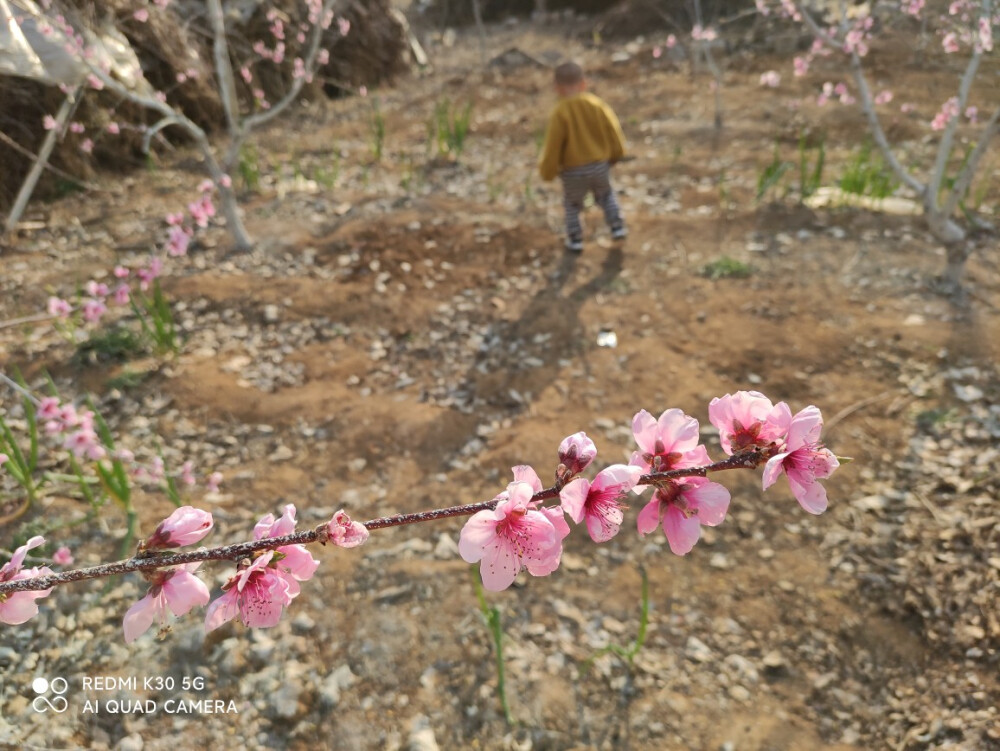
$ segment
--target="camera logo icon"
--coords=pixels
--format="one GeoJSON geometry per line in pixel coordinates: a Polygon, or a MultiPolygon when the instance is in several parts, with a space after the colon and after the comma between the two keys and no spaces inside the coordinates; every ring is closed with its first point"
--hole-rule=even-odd
{"type": "Polygon", "coordinates": [[[68,691],[68,681],[64,678],[58,676],[49,680],[43,677],[35,678],[31,685],[33,690],[37,695],[32,702],[32,706],[35,711],[41,713],[51,710],[57,713],[65,712],[68,707],[68,701],[63,695],[68,691]],[[51,691],[54,696],[50,699],[48,695],[51,691]]]}

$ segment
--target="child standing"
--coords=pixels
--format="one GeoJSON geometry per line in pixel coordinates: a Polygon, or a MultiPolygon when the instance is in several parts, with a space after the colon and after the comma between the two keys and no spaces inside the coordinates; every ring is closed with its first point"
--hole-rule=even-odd
{"type": "Polygon", "coordinates": [[[592,191],[596,203],[601,207],[613,238],[617,240],[625,239],[627,233],[610,179],[609,168],[624,157],[624,137],[616,114],[603,100],[586,91],[586,83],[581,65],[568,61],[555,68],[555,88],[560,100],[550,115],[545,142],[538,165],[542,180],[549,181],[559,175],[563,184],[566,225],[566,250],[577,253],[583,250],[583,238],[579,215],[587,194],[592,191]]]}

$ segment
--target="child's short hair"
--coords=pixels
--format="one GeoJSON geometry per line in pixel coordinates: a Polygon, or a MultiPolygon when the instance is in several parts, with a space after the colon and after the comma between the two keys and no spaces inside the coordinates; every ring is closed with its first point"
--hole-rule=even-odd
{"type": "Polygon", "coordinates": [[[571,61],[562,63],[556,67],[554,75],[556,84],[562,86],[571,86],[582,82],[584,77],[582,67],[576,62],[571,61]]]}

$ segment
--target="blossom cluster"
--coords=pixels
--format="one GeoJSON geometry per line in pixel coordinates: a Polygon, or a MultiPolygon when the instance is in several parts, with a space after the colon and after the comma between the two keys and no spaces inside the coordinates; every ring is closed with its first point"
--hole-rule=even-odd
{"type": "MultiPolygon", "coordinates": [[[[50,316],[63,320],[69,319],[75,309],[80,312],[83,322],[90,324],[98,323],[112,307],[130,305],[133,295],[133,280],[141,292],[148,291],[154,282],[164,273],[164,260],[153,253],[144,264],[133,269],[119,264],[113,268],[110,275],[115,281],[110,283],[92,279],[84,285],[76,307],[70,300],[56,296],[49,296],[47,303],[47,311],[50,316]]],[[[164,246],[168,257],[186,256],[196,228],[205,228],[216,214],[212,193],[216,186],[211,180],[204,180],[199,186],[199,197],[187,205],[188,216],[181,212],[167,214],[166,221],[168,228],[167,239],[164,246]]],[[[231,177],[223,176],[219,183],[225,187],[232,186],[231,177]]]]}
{"type": "MultiPolygon", "coordinates": [[[[58,447],[71,453],[76,460],[98,462],[119,461],[135,480],[155,484],[163,482],[168,475],[163,459],[155,455],[147,464],[137,461],[134,453],[128,449],[105,444],[97,430],[97,416],[93,410],[62,401],[54,395],[40,398],[34,408],[35,417],[41,426],[41,435],[54,443],[58,447]]],[[[198,484],[193,461],[185,461],[173,476],[183,487],[190,488],[198,484]]],[[[222,473],[215,471],[204,477],[205,488],[210,492],[217,492],[223,479],[222,473]]],[[[0,470],[11,458],[0,452],[0,470]]]]}
{"type": "MultiPolygon", "coordinates": [[[[823,27],[804,16],[796,0],[755,0],[757,11],[765,17],[771,13],[773,4],[779,15],[797,22],[809,21],[815,37],[808,53],[794,57],[793,65],[795,76],[805,76],[815,58],[831,54],[836,48],[848,55],[863,58],[868,54],[876,24],[870,8],[864,5],[851,7],[840,26],[823,27]]],[[[939,16],[937,25],[943,51],[947,54],[955,54],[965,49],[977,55],[992,51],[994,44],[994,27],[1000,24],[1000,12],[987,12],[991,5],[970,0],[953,0],[948,6],[947,13],[939,16]]],[[[843,104],[851,104],[856,101],[845,83],[825,82],[816,102],[821,106],[835,98],[843,104]]],[[[952,97],[945,102],[930,122],[930,127],[936,131],[944,130],[960,113],[958,97],[952,97]]],[[[926,10],[926,0],[900,0],[899,9],[902,13],[920,19],[926,10]]],[[[881,106],[893,101],[892,91],[884,90],[873,97],[873,104],[881,106]]],[[[968,106],[963,114],[972,123],[977,123],[978,107],[968,106]]],[[[761,77],[761,86],[775,85],[769,71],[761,77]]],[[[914,110],[911,103],[904,103],[899,108],[904,114],[914,110]]]]}
{"type": "MultiPolygon", "coordinates": [[[[522,568],[535,576],[546,576],[559,566],[563,540],[570,532],[563,516],[567,515],[577,524],[584,523],[594,542],[607,542],[619,532],[630,493],[640,495],[651,486],[654,494],[635,520],[640,536],[662,527],[672,553],[686,555],[700,539],[701,525],[716,526],[724,520],[731,500],[729,490],[703,476],[710,463],[707,448],[701,443],[699,422],[678,409],[668,409],[657,418],[643,409],[634,416],[631,429],[639,449],[632,454],[629,464],[614,464],[600,471],[592,482],[584,478],[567,479],[582,470],[596,455],[596,446],[582,432],[569,437],[560,445],[559,506],[544,507],[538,474],[529,466],[513,467],[514,481],[495,499],[496,507],[473,515],[462,530],[458,551],[467,562],[479,564],[485,588],[498,591],[510,586],[522,568]]],[[[787,475],[794,496],[806,511],[817,515],[827,509],[826,489],[817,480],[828,477],[840,465],[836,457],[818,441],[823,421],[819,410],[812,405],[793,415],[785,402],[774,405],[761,393],[743,391],[712,400],[709,409],[710,420],[719,432],[722,449],[729,456],[747,456],[764,465],[763,489],[771,487],[782,474],[787,475]]]]}
{"type": "MultiPolygon", "coordinates": [[[[559,567],[570,523],[583,524],[593,542],[606,543],[620,532],[630,496],[653,492],[635,519],[640,536],[662,528],[672,553],[685,556],[701,538],[701,525],[716,526],[724,521],[731,501],[729,490],[706,477],[709,472],[764,466],[762,486],[766,491],[784,473],[795,497],[806,512],[820,514],[827,508],[827,493],[819,480],[830,476],[840,461],[819,442],[823,416],[814,405],[793,414],[785,402],[774,404],[760,392],[742,391],[711,400],[708,411],[727,459],[712,464],[697,420],[678,409],[667,409],[657,417],[642,409],[631,420],[636,447],[628,463],[613,464],[597,472],[592,480],[582,475],[597,458],[596,444],[582,431],[566,437],[559,445],[554,487],[544,488],[537,472],[527,464],[512,467],[513,479],[492,501],[358,523],[341,510],[313,531],[296,532],[296,506],[287,503],[279,517],[268,514],[254,526],[252,542],[184,555],[171,552],[201,542],[215,527],[211,513],[189,506],[179,507],[140,543],[136,560],[152,564],[140,569],[149,585],[143,597],[129,608],[122,623],[126,642],[133,642],[155,623],[167,624],[170,614],[179,618],[198,606],[207,606],[203,627],[209,632],[236,618],[247,627],[274,627],[321,564],[305,547],[313,541],[351,549],[367,541],[370,529],[471,513],[459,536],[458,552],[467,563],[478,563],[484,587],[494,591],[509,588],[522,569],[534,576],[547,576],[559,567]],[[234,560],[237,566],[214,601],[206,584],[196,574],[202,560],[234,560]]],[[[36,600],[49,594],[51,579],[39,581],[32,590],[2,589],[4,583],[53,573],[47,567],[24,569],[26,552],[45,543],[39,536],[18,549],[0,572],[0,622],[21,624],[37,613],[36,600]]],[[[55,562],[72,562],[70,551],[61,548],[55,562]]],[[[89,572],[88,578],[127,571],[124,567],[115,572],[89,572]]]]}

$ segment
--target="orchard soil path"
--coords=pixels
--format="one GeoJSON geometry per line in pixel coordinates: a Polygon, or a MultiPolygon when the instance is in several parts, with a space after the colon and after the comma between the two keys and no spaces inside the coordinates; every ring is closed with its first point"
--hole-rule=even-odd
{"type": "MultiPolygon", "coordinates": [[[[551,100],[547,71],[530,67],[481,69],[472,35],[452,48],[430,45],[438,67],[377,94],[387,133],[381,162],[371,158],[371,104],[359,98],[308,107],[257,140],[264,184],[244,205],[258,248],[249,256],[230,255],[224,231],[214,229],[163,281],[188,338],[174,361],[71,364],[72,350],[44,329],[2,331],[0,360],[35,375],[47,367],[71,395],[94,390],[115,427],[139,446],[158,434],[169,461],[189,458],[227,475],[222,494],[191,500],[217,512],[217,542],[245,536],[258,516],[294,501],[304,524],[315,524],[341,506],[357,519],[491,498],[507,484],[511,465],[530,463],[548,480],[562,436],[585,429],[607,464],[629,456],[633,412],[680,407],[706,424],[711,397],[753,387],[798,409],[816,403],[829,421],[824,439],[836,453],[855,458],[827,482],[831,511],[817,518],[803,513],[784,484],[763,496],[758,475],[724,477],[734,494],[730,517],[684,558],[672,557],[661,534],[638,539],[631,510],[621,535],[601,547],[574,530],[558,573],[488,597],[504,614],[508,693],[517,728],[507,728],[497,706],[491,644],[478,612],[469,569],[456,553],[459,520],[379,532],[359,551],[317,550],[322,566],[277,629],[251,633],[233,624],[204,637],[197,615],[181,619],[165,637],[121,644],[120,616],[141,592],[138,580],[54,593],[32,625],[4,631],[1,737],[15,746],[162,749],[184,747],[331,748],[440,748],[836,749],[1000,748],[998,659],[996,463],[970,480],[924,476],[914,447],[928,424],[940,452],[973,445],[964,417],[996,420],[1000,289],[994,239],[987,238],[968,265],[968,296],[957,304],[935,289],[944,251],[914,219],[849,209],[811,211],[792,200],[758,205],[753,194],[777,139],[788,160],[805,125],[826,133],[830,183],[863,137],[855,110],[788,103],[814,94],[824,72],[761,90],[758,75],[789,61],[746,52],[727,58],[724,129],[714,131],[708,80],[636,43],[628,61],[610,62],[623,45],[586,46],[565,40],[566,28],[492,30],[491,49],[516,45],[540,57],[568,49],[586,62],[594,90],[619,110],[636,159],[614,170],[631,235],[613,247],[595,209],[589,210],[586,250],[578,257],[562,254],[558,189],[533,177],[537,135],[551,100]],[[234,700],[240,714],[170,715],[162,705],[174,692],[75,693],[59,722],[30,710],[30,678],[59,672],[74,681],[85,675],[203,675],[208,687],[190,698],[234,700]],[[428,158],[426,124],[436,101],[474,102],[472,133],[460,161],[428,158]],[[582,674],[580,664],[608,643],[628,644],[638,627],[641,566],[650,577],[650,637],[631,669],[607,654],[582,674]],[[161,708],[150,714],[83,713],[84,698],[154,698],[161,708]],[[928,592],[952,591],[971,566],[980,584],[934,609],[920,599],[928,592]],[[747,278],[709,279],[701,270],[723,257],[749,265],[747,278]],[[947,547],[965,533],[985,546],[947,547]],[[600,332],[615,332],[617,347],[598,346],[600,332]],[[972,527],[948,528],[953,509],[972,527]]],[[[96,194],[34,209],[49,227],[21,237],[0,256],[5,319],[35,311],[49,292],[132,257],[155,240],[163,215],[182,206],[199,180],[193,162],[179,160],[96,194]]],[[[946,94],[919,68],[891,63],[905,53],[892,45],[873,54],[886,85],[909,92],[923,120],[898,115],[895,131],[918,135],[946,94]]],[[[108,554],[122,521],[111,514],[104,529],[63,531],[84,564],[108,554]]],[[[170,511],[167,501],[152,495],[141,505],[144,530],[170,511]]],[[[60,498],[45,513],[78,513],[74,503],[60,498]]],[[[227,573],[213,568],[205,577],[219,585],[227,573]]]]}

